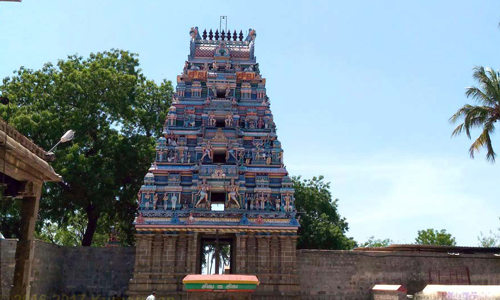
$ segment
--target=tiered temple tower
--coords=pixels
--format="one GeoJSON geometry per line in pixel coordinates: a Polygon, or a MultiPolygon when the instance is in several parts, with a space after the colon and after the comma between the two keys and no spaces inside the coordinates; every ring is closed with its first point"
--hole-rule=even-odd
{"type": "Polygon", "coordinates": [[[254,53],[256,32],[250,28],[246,37],[240,32],[204,30],[201,34],[196,27],[191,29],[190,53],[181,74],[177,78],[177,87],[164,128],[163,136],[157,140],[156,159],[146,175],[138,196],[139,214],[135,221],[137,250],[134,273],[129,292],[131,296],[144,296],[155,290],[159,296],[184,297],[182,280],[186,274],[216,273],[247,274],[257,275],[261,283],[253,297],[269,299],[286,297],[290,299],[300,291],[296,271],[296,243],[298,224],[296,217],[293,185],[283,164],[283,151],[277,136],[269,99],[266,93],[266,80],[262,77],[254,53]],[[215,264],[215,268],[209,267],[211,261],[215,264]]]}

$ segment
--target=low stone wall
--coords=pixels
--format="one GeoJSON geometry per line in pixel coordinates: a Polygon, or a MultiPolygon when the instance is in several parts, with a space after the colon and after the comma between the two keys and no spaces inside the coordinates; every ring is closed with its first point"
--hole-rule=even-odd
{"type": "Polygon", "coordinates": [[[0,298],[4,299],[8,298],[13,281],[15,262],[16,240],[0,240],[0,298]]]}
{"type": "MultiPolygon", "coordinates": [[[[107,297],[116,295],[124,296],[128,288],[128,282],[132,277],[135,258],[135,247],[113,247],[105,248],[83,247],[63,247],[40,241],[35,241],[35,247],[34,262],[32,268],[32,284],[31,295],[44,296],[48,298],[63,299],[61,295],[98,295],[107,297]]],[[[8,299],[13,280],[15,257],[16,240],[0,240],[0,268],[1,299],[8,299]]]]}
{"type": "Polygon", "coordinates": [[[302,292],[302,299],[366,300],[370,298],[370,289],[376,284],[393,284],[404,285],[408,290],[408,294],[412,294],[423,289],[428,284],[436,284],[438,279],[441,284],[455,284],[470,280],[470,284],[477,285],[500,285],[500,258],[490,254],[461,254],[457,256],[444,253],[394,252],[367,252],[343,251],[299,250],[298,259],[299,275],[302,292]]]}
{"type": "Polygon", "coordinates": [[[132,277],[135,260],[135,247],[111,247],[105,248],[83,247],[69,247],[66,252],[64,262],[64,268],[63,272],[64,284],[62,288],[63,293],[70,294],[81,294],[111,296],[117,295],[122,297],[127,292],[129,281],[132,277]]]}
{"type": "MultiPolygon", "coordinates": [[[[437,278],[444,284],[454,284],[466,281],[478,285],[500,285],[500,258],[492,254],[461,254],[457,256],[443,253],[395,252],[374,252],[299,250],[297,262],[301,288],[302,299],[370,300],[370,289],[375,284],[402,284],[407,288],[409,294],[413,294],[431,283],[436,283],[437,278]]],[[[39,241],[35,242],[35,253],[32,274],[32,295],[72,295],[76,294],[97,295],[108,297],[116,295],[121,296],[126,294],[129,281],[132,277],[135,258],[135,247],[125,247],[96,248],[90,247],[62,247],[39,241]]],[[[0,273],[1,297],[7,300],[12,283],[16,240],[0,240],[0,273]]]]}

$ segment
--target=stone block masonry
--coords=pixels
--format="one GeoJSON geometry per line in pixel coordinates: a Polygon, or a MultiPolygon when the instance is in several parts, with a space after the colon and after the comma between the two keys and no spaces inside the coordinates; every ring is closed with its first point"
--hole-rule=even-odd
{"type": "Polygon", "coordinates": [[[439,274],[442,284],[455,284],[460,283],[461,275],[473,285],[500,285],[500,258],[491,253],[450,255],[448,253],[392,252],[323,251],[319,250],[300,250],[298,256],[298,270],[302,292],[302,299],[366,300],[370,298],[370,289],[376,284],[393,284],[402,285],[408,289],[408,294],[413,294],[423,289],[427,284],[436,283],[436,278],[439,274]]]}
{"type": "MultiPolygon", "coordinates": [[[[355,300],[370,300],[370,290],[374,284],[402,284],[407,288],[409,294],[413,294],[436,280],[436,276],[440,276],[442,283],[453,284],[460,283],[460,276],[464,276],[474,285],[500,285],[500,258],[491,253],[450,255],[446,253],[395,252],[369,252],[314,250],[298,250],[296,263],[298,278],[290,278],[290,282],[297,279],[300,283],[301,299],[308,300],[316,299],[355,300]]],[[[34,262],[32,270],[32,295],[78,295],[82,294],[105,297],[122,296],[126,294],[129,282],[133,274],[135,258],[135,247],[117,247],[103,248],[81,247],[61,247],[36,240],[34,262]]],[[[16,240],[0,240],[0,267],[1,299],[8,299],[14,271],[14,261],[16,240]]],[[[251,253],[238,253],[247,258],[240,261],[242,271],[247,264],[251,268],[244,273],[251,273],[251,270],[271,268],[271,270],[279,266],[276,256],[278,252],[274,249],[280,242],[279,238],[271,238],[259,248],[263,251],[269,244],[271,256],[270,262],[256,259],[250,263],[251,253]]],[[[164,247],[160,256],[164,258],[161,268],[166,268],[168,264],[169,247],[164,247]]],[[[256,295],[251,299],[271,299],[272,296],[256,295]]],[[[238,242],[243,244],[259,242],[240,238],[238,242]]],[[[285,264],[281,267],[294,267],[285,264]]],[[[260,276],[264,280],[271,280],[264,277],[260,276]]],[[[282,258],[284,263],[288,259],[282,258]]]]}
{"type": "MultiPolygon", "coordinates": [[[[106,297],[111,297],[115,295],[122,296],[127,292],[129,280],[132,276],[135,253],[135,247],[114,247],[106,248],[84,247],[63,247],[40,241],[35,241],[35,248],[34,261],[31,273],[32,283],[31,298],[44,296],[48,297],[67,295],[98,295],[106,297]]],[[[0,281],[1,299],[9,299],[10,290],[13,282],[15,259],[16,240],[0,240],[0,281]]]]}

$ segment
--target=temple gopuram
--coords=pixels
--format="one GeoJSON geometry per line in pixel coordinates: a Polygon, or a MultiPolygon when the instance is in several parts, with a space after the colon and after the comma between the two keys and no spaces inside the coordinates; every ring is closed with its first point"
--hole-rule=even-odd
{"type": "MultiPolygon", "coordinates": [[[[189,54],[181,75],[177,76],[177,87],[164,127],[163,135],[157,141],[155,160],[145,177],[138,196],[139,211],[134,223],[136,230],[136,259],[133,278],[129,286],[129,296],[146,296],[155,290],[158,297],[186,298],[188,292],[182,281],[189,274],[228,274],[255,275],[260,283],[252,295],[252,299],[293,299],[298,297],[299,287],[296,266],[296,241],[299,224],[296,215],[293,184],[283,164],[283,150],[277,136],[269,99],[266,93],[266,79],[262,77],[255,55],[256,30],[250,29],[245,37],[242,31],[199,31],[195,26],[191,31],[189,54]]],[[[241,299],[227,292],[222,299],[241,299]]],[[[233,292],[237,293],[236,285],[232,284],[233,292]]],[[[204,295],[201,299],[213,299],[204,295]]]]}

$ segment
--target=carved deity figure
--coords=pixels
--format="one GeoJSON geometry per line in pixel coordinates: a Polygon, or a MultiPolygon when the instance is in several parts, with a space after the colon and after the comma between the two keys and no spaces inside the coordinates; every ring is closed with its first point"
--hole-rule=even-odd
{"type": "Polygon", "coordinates": [[[184,117],[184,126],[187,127],[194,127],[195,125],[195,116],[191,114],[185,114],[184,117]]]}
{"type": "Polygon", "coordinates": [[[157,208],[158,196],[159,195],[155,193],[154,196],[154,200],[153,209],[156,210],[157,208]]]}
{"type": "Polygon", "coordinates": [[[248,128],[253,129],[255,129],[256,125],[255,121],[253,120],[249,120],[248,123],[248,128]]]}
{"type": "Polygon", "coordinates": [[[195,205],[196,208],[199,208],[203,202],[204,201],[206,205],[207,209],[209,207],[208,192],[210,190],[210,186],[207,184],[206,179],[203,179],[202,184],[197,188],[199,188],[199,192],[198,193],[199,197],[197,202],[195,205]]]}
{"type": "Polygon", "coordinates": [[[252,210],[256,209],[255,201],[255,197],[251,196],[250,197],[250,210],[252,210]]]}
{"type": "Polygon", "coordinates": [[[185,155],[183,150],[178,151],[181,153],[179,153],[180,157],[180,162],[183,163],[184,163],[184,161],[185,155]]]}
{"type": "Polygon", "coordinates": [[[238,200],[238,196],[241,195],[238,193],[239,187],[236,183],[235,185],[234,179],[231,179],[231,183],[229,187],[227,187],[228,195],[228,199],[227,206],[229,207],[232,201],[233,202],[236,204],[237,208],[240,208],[240,204],[238,200]]]}
{"type": "Polygon", "coordinates": [[[203,65],[203,69],[202,67],[203,70],[208,70],[209,68],[209,66],[207,62],[206,61],[203,65]]]}
{"type": "Polygon", "coordinates": [[[193,41],[197,38],[198,34],[198,27],[193,27],[191,28],[189,33],[191,38],[193,41]]]}
{"type": "Polygon", "coordinates": [[[281,200],[279,196],[277,196],[275,200],[275,203],[276,211],[280,211],[281,209],[281,200]]]}
{"type": "Polygon", "coordinates": [[[245,161],[245,155],[244,151],[239,151],[238,156],[238,161],[240,165],[243,165],[245,161]]]}
{"type": "Polygon", "coordinates": [[[225,97],[228,98],[230,97],[231,89],[230,87],[227,87],[225,93],[225,97]]]}
{"type": "Polygon", "coordinates": [[[231,113],[229,113],[226,115],[225,122],[225,126],[228,127],[232,127],[233,125],[233,117],[231,113]]]}
{"type": "Polygon", "coordinates": [[[217,96],[217,89],[215,86],[211,88],[213,96],[215,99],[217,96]]]}
{"type": "Polygon", "coordinates": [[[266,116],[264,118],[264,127],[265,129],[269,129],[270,127],[270,122],[272,122],[272,117],[266,116]]]}
{"type": "Polygon", "coordinates": [[[230,62],[228,60],[225,65],[225,69],[228,70],[230,70],[232,66],[230,62]]]}
{"type": "Polygon", "coordinates": [[[176,124],[177,115],[176,112],[175,107],[173,107],[174,109],[171,108],[169,111],[168,116],[168,125],[173,126],[177,125],[176,124]]]}
{"type": "Polygon", "coordinates": [[[139,189],[138,195],[137,193],[138,201],[139,206],[142,202],[142,193],[139,189]]]}
{"type": "Polygon", "coordinates": [[[175,147],[177,146],[176,137],[171,132],[167,137],[167,141],[168,145],[175,147]]]}
{"type": "Polygon", "coordinates": [[[260,129],[262,129],[264,126],[264,122],[262,118],[259,118],[257,123],[257,127],[260,129]]]}
{"type": "Polygon", "coordinates": [[[283,151],[280,151],[278,154],[278,160],[282,165],[283,161],[283,151]]]}
{"type": "Polygon", "coordinates": [[[223,178],[227,175],[224,172],[223,168],[220,165],[216,167],[213,172],[211,176],[211,177],[216,178],[223,178]]]}
{"type": "Polygon", "coordinates": [[[178,199],[176,195],[176,193],[173,193],[170,200],[171,202],[171,206],[172,204],[171,208],[172,210],[176,210],[176,206],[178,199]]]}
{"type": "Polygon", "coordinates": [[[188,220],[187,218],[187,223],[189,224],[193,224],[195,221],[195,219],[192,212],[189,214],[188,220]]]}
{"type": "Polygon", "coordinates": [[[266,196],[265,198],[263,191],[257,199],[257,203],[258,209],[263,210],[265,209],[266,200],[266,196]]]}
{"type": "Polygon", "coordinates": [[[212,110],[209,114],[209,126],[214,127],[216,126],[216,121],[215,114],[212,110]]]}
{"type": "Polygon", "coordinates": [[[210,160],[214,159],[213,158],[213,152],[212,147],[210,143],[210,141],[208,141],[207,146],[203,147],[203,153],[201,158],[200,161],[204,161],[203,160],[207,155],[210,160]]]}
{"type": "Polygon", "coordinates": [[[167,154],[167,162],[172,163],[178,162],[177,161],[177,152],[174,150],[169,150],[167,154]]]}
{"type": "Polygon", "coordinates": [[[236,160],[238,160],[237,155],[238,154],[236,154],[234,149],[229,149],[226,153],[226,158],[225,156],[226,162],[227,162],[231,156],[236,160]]]}
{"type": "Polygon", "coordinates": [[[214,61],[212,65],[212,69],[214,70],[218,70],[218,65],[217,61],[214,61]]]}
{"type": "Polygon", "coordinates": [[[269,165],[271,164],[272,160],[272,156],[268,154],[266,158],[266,164],[269,165]]]}
{"type": "Polygon", "coordinates": [[[284,197],[285,205],[285,212],[292,212],[293,208],[293,203],[292,205],[293,199],[292,195],[288,194],[287,193],[284,197]]]}
{"type": "Polygon", "coordinates": [[[252,157],[252,153],[248,151],[246,152],[245,153],[245,164],[249,165],[250,163],[251,165],[252,157]]]}

